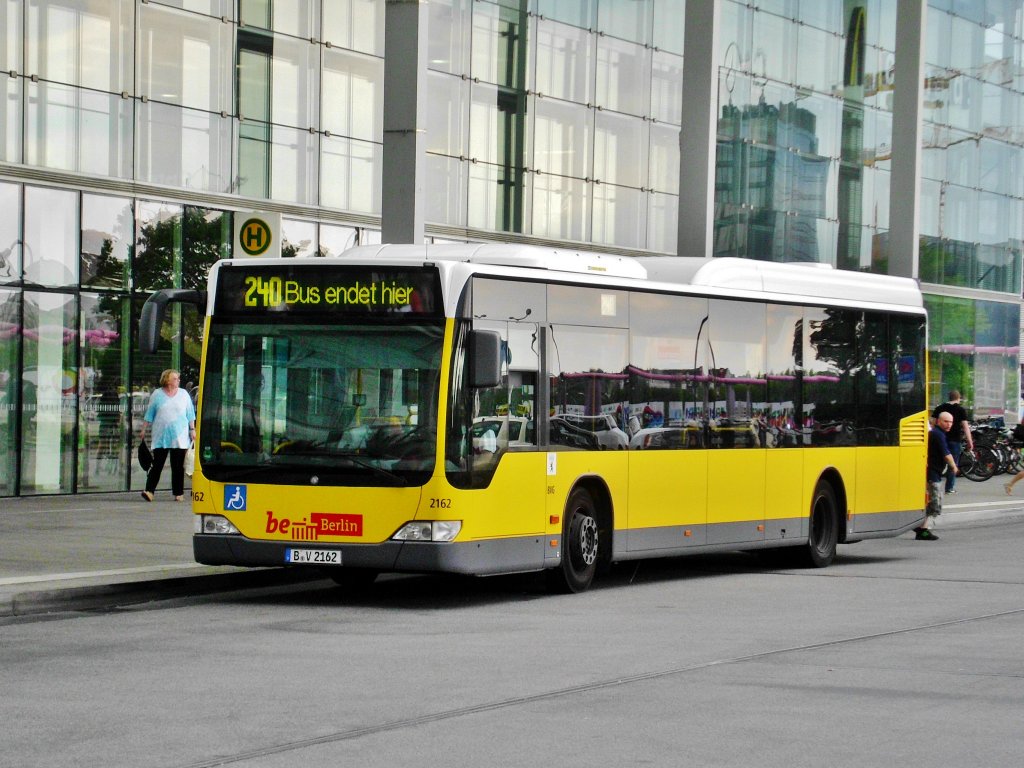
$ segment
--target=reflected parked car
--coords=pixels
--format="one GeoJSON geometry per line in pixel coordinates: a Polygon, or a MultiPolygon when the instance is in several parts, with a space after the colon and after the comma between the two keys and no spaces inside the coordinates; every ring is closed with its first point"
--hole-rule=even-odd
{"type": "Polygon", "coordinates": [[[616,450],[626,449],[629,444],[629,437],[617,424],[613,416],[609,414],[590,415],[566,414],[561,416],[567,423],[594,434],[597,439],[601,449],[616,450]]]}

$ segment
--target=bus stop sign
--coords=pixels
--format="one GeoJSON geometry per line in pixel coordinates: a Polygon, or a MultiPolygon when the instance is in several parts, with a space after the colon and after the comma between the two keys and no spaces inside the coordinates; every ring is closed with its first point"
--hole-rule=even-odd
{"type": "Polygon", "coordinates": [[[280,232],[281,228],[281,217],[279,213],[237,212],[235,218],[234,256],[268,257],[281,257],[280,232]]]}

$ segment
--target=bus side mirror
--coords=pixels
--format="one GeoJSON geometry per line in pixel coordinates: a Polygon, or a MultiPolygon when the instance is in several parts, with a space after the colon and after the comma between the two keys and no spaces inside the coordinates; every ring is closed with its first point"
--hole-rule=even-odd
{"type": "Polygon", "coordinates": [[[207,292],[187,289],[164,289],[154,293],[148,298],[143,307],[140,318],[139,327],[139,348],[141,352],[148,354],[156,353],[160,338],[160,329],[163,322],[167,304],[173,302],[190,303],[196,305],[200,312],[204,312],[207,299],[207,292]]]}
{"type": "Polygon", "coordinates": [[[488,388],[498,386],[501,382],[501,339],[499,333],[495,331],[471,330],[468,342],[469,362],[469,386],[475,388],[488,388]]]}

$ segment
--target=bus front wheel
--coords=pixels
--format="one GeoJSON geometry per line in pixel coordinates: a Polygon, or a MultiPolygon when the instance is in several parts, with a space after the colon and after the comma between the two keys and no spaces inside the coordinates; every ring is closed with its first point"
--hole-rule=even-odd
{"type": "Polygon", "coordinates": [[[590,586],[597,568],[601,538],[599,532],[596,506],[590,494],[584,488],[577,488],[571,494],[567,502],[563,521],[562,554],[560,566],[548,571],[549,586],[555,591],[567,593],[576,593],[584,591],[590,586]]]}
{"type": "Polygon", "coordinates": [[[818,482],[813,495],[811,507],[809,539],[804,552],[803,566],[820,568],[828,566],[835,559],[839,529],[839,512],[834,490],[828,482],[822,480],[818,482]]]}

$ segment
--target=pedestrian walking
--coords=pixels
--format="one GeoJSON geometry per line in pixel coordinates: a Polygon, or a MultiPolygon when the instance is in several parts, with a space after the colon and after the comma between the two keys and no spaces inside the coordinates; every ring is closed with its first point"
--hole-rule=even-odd
{"type": "Polygon", "coordinates": [[[191,398],[186,390],[180,388],[180,373],[172,368],[161,372],[160,387],[152,392],[139,434],[140,440],[145,441],[147,428],[150,428],[153,462],[147,474],[146,488],[141,494],[146,501],[152,502],[164,463],[170,456],[172,492],[176,501],[183,502],[184,486],[184,467],[185,455],[195,438],[195,411],[191,398]]]}
{"type": "Polygon", "coordinates": [[[917,540],[939,540],[938,536],[931,530],[937,517],[941,514],[944,491],[943,473],[949,471],[956,473],[957,467],[950,452],[945,436],[953,426],[953,415],[943,410],[936,418],[936,425],[928,432],[928,443],[926,477],[927,506],[925,519],[921,526],[914,529],[917,540]]]}
{"type": "MultiPolygon", "coordinates": [[[[955,389],[948,392],[948,401],[936,407],[932,414],[933,422],[937,420],[940,413],[945,412],[950,413],[953,418],[953,424],[946,438],[949,449],[955,464],[959,465],[963,442],[967,443],[967,450],[973,453],[974,448],[973,439],[966,411],[961,404],[961,393],[955,389]]],[[[956,472],[951,472],[946,474],[945,483],[945,494],[955,494],[956,472]]]]}

